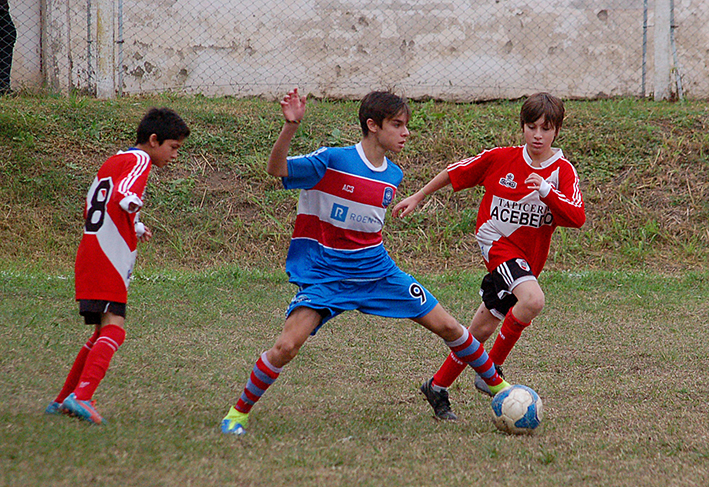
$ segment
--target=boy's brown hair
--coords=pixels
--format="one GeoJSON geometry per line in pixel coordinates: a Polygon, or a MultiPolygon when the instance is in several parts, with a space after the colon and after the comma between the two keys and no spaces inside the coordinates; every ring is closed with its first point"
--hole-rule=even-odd
{"type": "Polygon", "coordinates": [[[368,136],[369,131],[366,120],[371,119],[375,122],[377,126],[382,127],[384,119],[390,119],[403,112],[408,119],[411,114],[411,110],[406,99],[387,91],[376,91],[368,93],[362,100],[359,111],[359,118],[362,131],[364,136],[368,136]]]}
{"type": "Polygon", "coordinates": [[[564,105],[562,100],[546,92],[541,92],[531,95],[523,104],[520,113],[520,125],[523,129],[526,124],[534,123],[543,116],[546,124],[550,124],[555,128],[557,133],[561,129],[565,113],[564,105]]]}

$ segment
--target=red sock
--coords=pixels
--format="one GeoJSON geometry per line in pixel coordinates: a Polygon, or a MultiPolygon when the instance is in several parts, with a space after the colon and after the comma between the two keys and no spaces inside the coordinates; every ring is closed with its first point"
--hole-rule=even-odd
{"type": "Polygon", "coordinates": [[[522,332],[531,323],[524,323],[520,321],[515,317],[510,308],[504,320],[499,333],[489,354],[490,357],[496,365],[502,365],[510,352],[520,337],[522,332]]]}
{"type": "Polygon", "coordinates": [[[125,330],[116,325],[106,325],[100,330],[100,335],[92,349],[88,354],[84,368],[78,385],[74,391],[78,400],[90,400],[99,384],[104,377],[114,354],[123,342],[125,337],[125,330]]]}
{"type": "Polygon", "coordinates": [[[55,400],[55,402],[62,403],[67,396],[75,389],[78,383],[88,355],[99,336],[99,332],[95,331],[91,337],[81,349],[77,355],[65,381],[64,385],[55,400]]]}
{"type": "Polygon", "coordinates": [[[461,361],[451,352],[444,363],[434,375],[433,378],[433,384],[442,387],[449,387],[466,368],[467,364],[461,361]]]}

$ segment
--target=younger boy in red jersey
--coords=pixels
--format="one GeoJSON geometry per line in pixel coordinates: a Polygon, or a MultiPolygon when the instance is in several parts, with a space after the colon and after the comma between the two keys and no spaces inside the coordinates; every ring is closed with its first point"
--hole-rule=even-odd
{"type": "Polygon", "coordinates": [[[94,407],[93,394],[106,373],[111,359],[124,340],[127,291],[136,256],[138,240],[148,242],[153,235],[139,220],[138,214],[143,205],[142,197],[152,165],[163,167],[176,158],[179,149],[191,132],[180,116],[168,108],[151,108],[138,125],[135,147],[112,156],[102,165],[87,194],[84,214],[85,220],[83,237],[80,243],[75,264],[75,286],[80,315],[84,317],[85,323],[95,327],[93,334],[79,352],[60,392],[44,411],[49,414],[67,413],[95,424],[106,423],[94,407]]]}
{"type": "MultiPolygon", "coordinates": [[[[562,100],[547,93],[538,93],[529,97],[521,107],[520,122],[525,141],[525,146],[493,148],[476,156],[451,164],[416,193],[394,206],[393,215],[402,217],[410,214],[425,197],[450,184],[455,191],[480,185],[486,189],[477,215],[476,237],[489,273],[483,279],[480,292],[482,301],[468,329],[482,344],[494,333],[501,320],[502,326],[489,354],[500,374],[502,365],[523,331],[542,310],[546,299],[537,279],[547,259],[553,230],[558,226],[580,228],[585,222],[584,205],[575,168],[565,159],[561,149],[551,147],[561,128],[565,114],[562,100]]],[[[421,388],[440,419],[457,419],[450,409],[447,389],[464,369],[454,355],[450,355],[438,372],[421,388]]],[[[475,385],[482,392],[492,395],[488,387],[476,377],[475,385]]]]}

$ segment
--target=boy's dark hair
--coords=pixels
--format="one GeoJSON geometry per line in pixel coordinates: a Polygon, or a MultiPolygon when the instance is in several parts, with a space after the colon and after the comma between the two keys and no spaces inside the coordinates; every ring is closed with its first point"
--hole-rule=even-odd
{"type": "Polygon", "coordinates": [[[368,136],[369,131],[366,120],[371,119],[381,128],[385,119],[390,119],[402,112],[409,118],[411,114],[411,110],[406,99],[387,91],[376,91],[368,93],[362,100],[359,111],[359,118],[362,131],[364,136],[368,136]]]}
{"type": "Polygon", "coordinates": [[[550,124],[555,128],[557,132],[561,129],[565,112],[564,105],[562,100],[546,92],[541,92],[531,95],[523,104],[520,113],[520,126],[524,129],[524,125],[533,123],[543,116],[546,124],[550,124]]]}
{"type": "Polygon", "coordinates": [[[171,109],[163,107],[164,108],[151,108],[146,114],[138,125],[136,141],[136,145],[146,143],[152,134],[156,134],[158,143],[161,144],[166,140],[170,139],[177,140],[182,140],[188,137],[190,133],[190,129],[179,115],[171,109]]]}

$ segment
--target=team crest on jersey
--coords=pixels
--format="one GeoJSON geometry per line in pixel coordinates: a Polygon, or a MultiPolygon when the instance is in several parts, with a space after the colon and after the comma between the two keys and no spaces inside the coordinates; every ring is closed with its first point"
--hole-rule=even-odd
{"type": "Polygon", "coordinates": [[[386,187],[384,191],[383,199],[382,204],[384,207],[388,207],[391,203],[393,199],[394,194],[394,190],[390,187],[386,187]]]}
{"type": "Polygon", "coordinates": [[[530,272],[530,267],[526,260],[522,259],[516,259],[516,262],[520,268],[527,272],[530,272]]]}
{"type": "Polygon", "coordinates": [[[500,179],[499,182],[502,186],[505,186],[514,189],[517,187],[517,182],[514,181],[514,174],[510,173],[508,173],[505,177],[500,179]]]}

